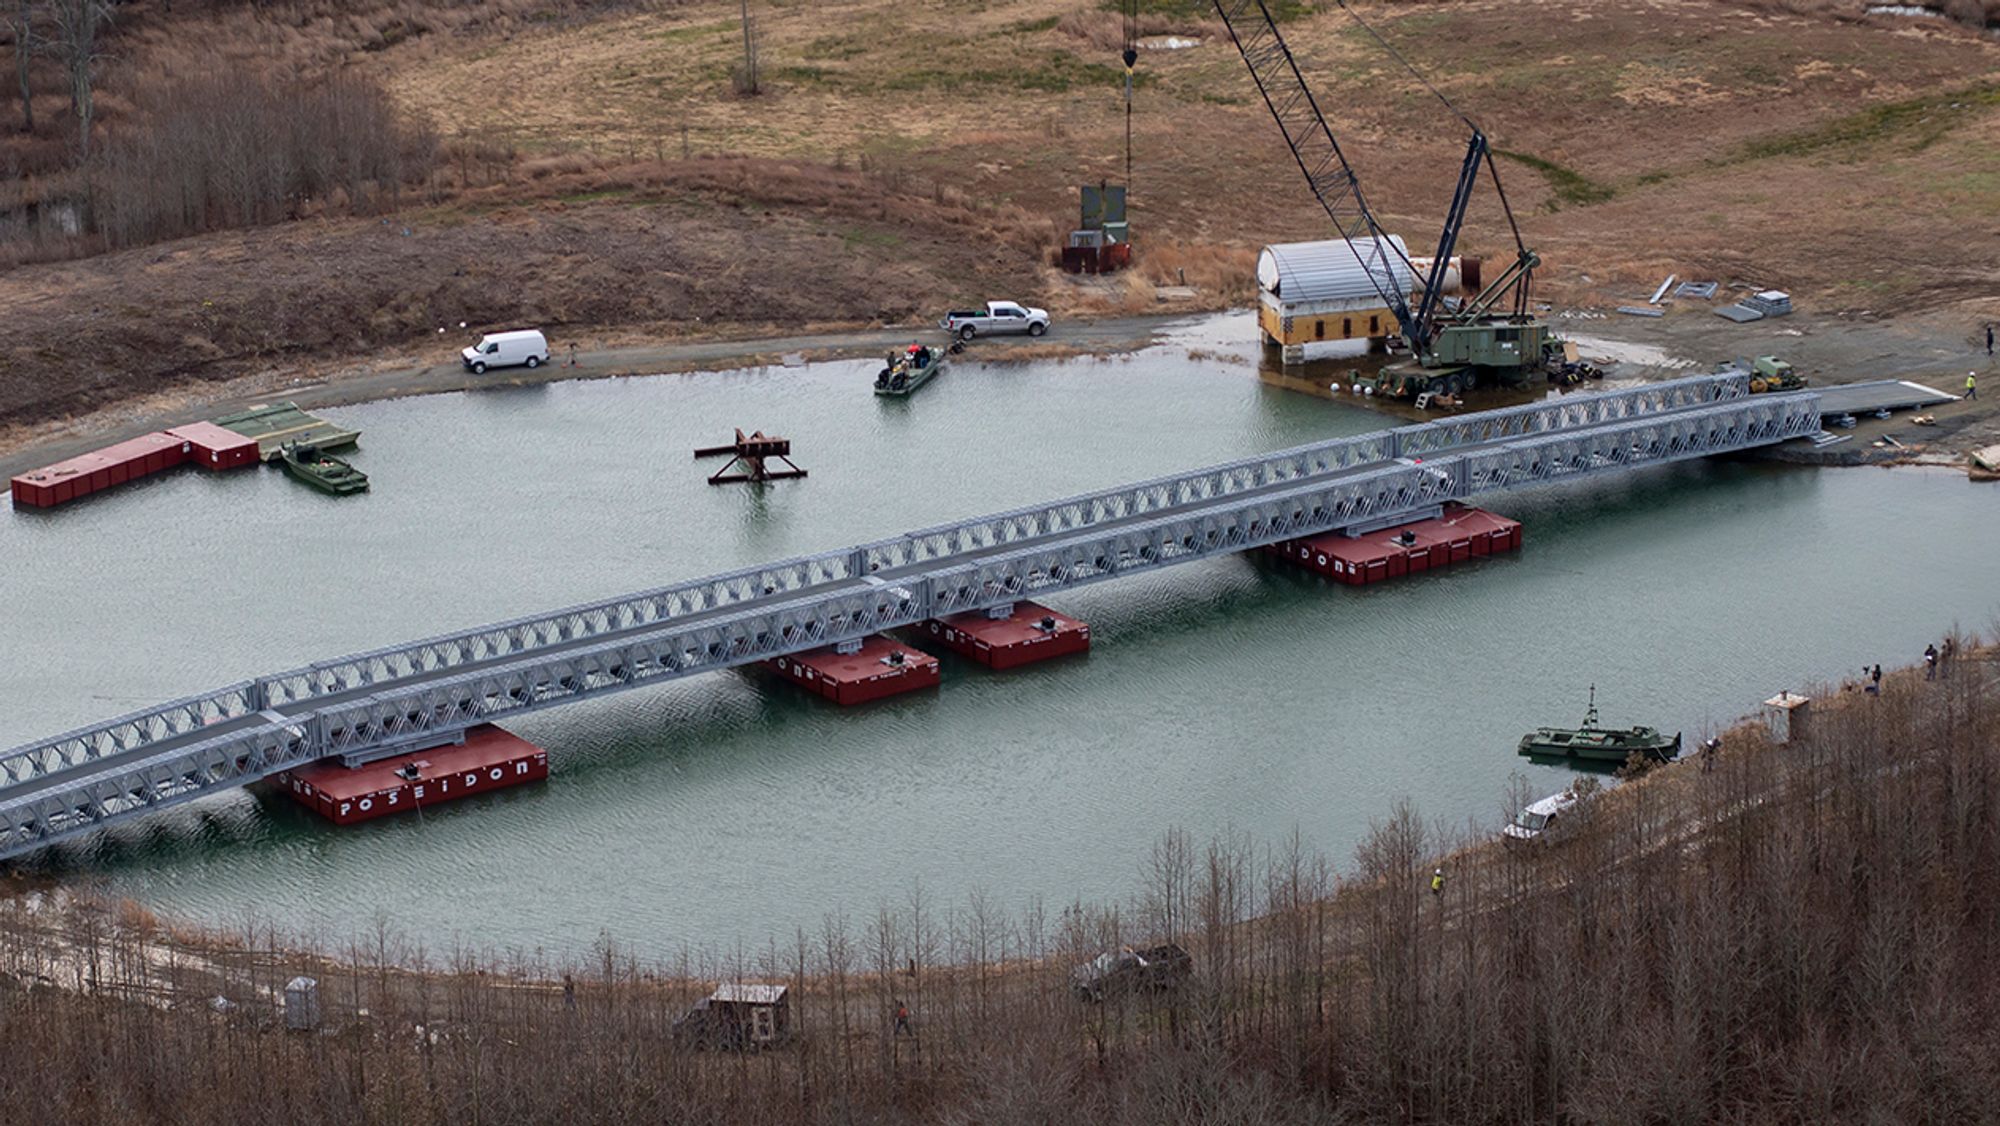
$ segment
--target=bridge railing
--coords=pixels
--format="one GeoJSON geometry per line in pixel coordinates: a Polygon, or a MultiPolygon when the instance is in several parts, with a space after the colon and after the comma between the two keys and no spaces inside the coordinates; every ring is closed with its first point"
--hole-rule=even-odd
{"type": "Polygon", "coordinates": [[[204,727],[264,709],[296,710],[317,700],[514,657],[566,648],[615,634],[637,631],[886,573],[928,567],[941,561],[1345,472],[1398,457],[1435,457],[1454,449],[1521,435],[1556,432],[1618,418],[1639,417],[1747,395],[1747,377],[1738,373],[1686,378],[1607,393],[1579,395],[1316,443],[904,534],[858,546],[785,560],[320,662],[139,712],[0,754],[0,774],[17,781],[75,767],[148,744],[190,738],[204,727]]]}

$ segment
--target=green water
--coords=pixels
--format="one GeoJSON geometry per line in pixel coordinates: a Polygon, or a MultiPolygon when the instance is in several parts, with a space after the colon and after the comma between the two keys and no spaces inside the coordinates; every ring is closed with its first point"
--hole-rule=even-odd
{"type": "MultiPolygon", "coordinates": [[[[1779,689],[1915,656],[1952,622],[1986,628],[2000,613],[2000,491],[1943,471],[1817,470],[1717,462],[1493,499],[1488,506],[1526,522],[1524,552],[1359,590],[1246,557],[1186,566],[1053,599],[1094,627],[1091,655],[999,674],[947,658],[942,689],[844,711],[753,671],[718,674],[555,710],[510,726],[552,752],[549,783],[349,829],[330,827],[275,794],[225,794],[114,832],[63,861],[164,912],[231,926],[253,916],[292,933],[342,938],[382,918],[421,941],[581,952],[606,931],[641,951],[756,945],[840,910],[861,918],[919,885],[948,900],[978,888],[999,904],[1119,899],[1136,889],[1139,858],[1168,826],[1275,841],[1294,831],[1338,858],[1403,794],[1441,820],[1494,823],[1510,771],[1553,793],[1568,777],[1511,753],[1522,730],[1577,719],[1593,682],[1607,721],[1700,732],[1745,713],[1779,689]]],[[[437,396],[328,412],[364,430],[365,498],[326,498],[268,470],[213,476],[184,471],[55,511],[0,517],[0,746],[23,742],[149,703],[315,659],[1384,424],[1380,414],[1259,383],[1248,361],[1248,318],[1229,318],[1131,358],[991,367],[961,361],[907,402],[869,394],[874,364],[842,363],[437,396]],[[689,452],[741,426],[789,435],[811,478],[762,488],[710,488],[689,452]]]]}

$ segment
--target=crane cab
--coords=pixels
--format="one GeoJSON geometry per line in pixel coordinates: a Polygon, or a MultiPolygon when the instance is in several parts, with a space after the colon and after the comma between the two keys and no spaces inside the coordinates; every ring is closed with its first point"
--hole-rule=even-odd
{"type": "Polygon", "coordinates": [[[1559,346],[1548,325],[1533,319],[1498,318],[1490,321],[1443,325],[1433,339],[1430,364],[1446,366],[1467,366],[1485,369],[1490,378],[1502,384],[1518,384],[1543,368],[1551,349],[1559,346]]]}

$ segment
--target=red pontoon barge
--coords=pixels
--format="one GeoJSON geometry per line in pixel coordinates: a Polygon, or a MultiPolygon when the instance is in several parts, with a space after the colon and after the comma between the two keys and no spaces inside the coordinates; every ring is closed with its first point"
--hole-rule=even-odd
{"type": "Polygon", "coordinates": [[[336,759],[324,760],[278,775],[277,782],[300,803],[341,826],[547,778],[548,752],[495,726],[485,725],[468,730],[464,745],[448,745],[382,759],[349,769],[336,759]]]}
{"type": "Polygon", "coordinates": [[[765,665],[794,683],[845,707],[940,684],[941,676],[938,659],[890,637],[878,635],[859,641],[765,661],[765,665]]]}
{"type": "Polygon", "coordinates": [[[1088,651],[1091,642],[1089,625],[1033,602],[1022,601],[988,611],[968,612],[930,621],[924,625],[925,635],[958,653],[991,668],[1002,669],[1088,651]]]}
{"type": "Polygon", "coordinates": [[[189,459],[191,448],[187,441],[164,432],[154,432],[13,477],[10,489],[15,506],[50,507],[177,466],[189,459]]]}
{"type": "Polygon", "coordinates": [[[1455,503],[1445,505],[1440,516],[1353,537],[1337,532],[1274,544],[1265,550],[1342,583],[1356,586],[1448,566],[1473,558],[1518,549],[1522,541],[1520,522],[1455,503]]]}

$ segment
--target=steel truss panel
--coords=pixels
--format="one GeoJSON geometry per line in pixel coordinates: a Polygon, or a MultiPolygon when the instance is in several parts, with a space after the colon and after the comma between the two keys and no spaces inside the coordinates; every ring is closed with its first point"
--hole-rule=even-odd
{"type": "Polygon", "coordinates": [[[109,765],[57,787],[19,796],[0,796],[0,858],[10,857],[129,818],[263,778],[277,770],[317,758],[317,746],[303,726],[271,724],[260,717],[244,728],[134,762],[109,765]]]}
{"type": "Polygon", "coordinates": [[[814,648],[947,614],[1409,512],[1484,492],[1770,444],[1818,430],[1818,394],[1735,398],[1724,380],[1696,379],[1597,398],[1617,400],[1581,409],[1568,400],[1458,421],[1462,454],[1422,461],[1392,460],[1369,469],[1361,458],[1414,429],[1429,443],[1432,424],[1312,446],[986,519],[984,532],[962,525],[911,534],[900,543],[922,573],[854,582],[852,565],[894,540],[758,569],[322,665],[321,692],[290,697],[268,690],[278,678],[247,682],[23,748],[0,759],[0,856],[12,855],[67,834],[218,787],[241,784],[300,761],[438,734],[578,698],[814,648]],[[166,738],[185,742],[146,757],[133,754],[166,738]],[[132,761],[83,774],[88,763],[113,756],[132,761]],[[325,695],[367,687],[379,690],[334,702],[325,695]],[[669,604],[707,608],[703,616],[665,612],[669,604]],[[1490,445],[1492,436],[1512,431],[1535,435],[1490,445]],[[1575,431],[1586,418],[1628,420],[1575,431]],[[1350,466],[1338,477],[1302,466],[1350,466]],[[49,774],[79,775],[50,785],[49,774]]]}
{"type": "Polygon", "coordinates": [[[1565,396],[1555,400],[1478,413],[1401,429],[1401,457],[1428,457],[1471,446],[1509,440],[1530,435],[1602,425],[1606,423],[1688,409],[1749,396],[1748,377],[1738,371],[1688,377],[1605,394],[1565,396]]]}
{"type": "Polygon", "coordinates": [[[184,698],[128,714],[98,725],[78,729],[42,742],[17,747],[0,757],[0,793],[6,785],[80,766],[97,759],[123,753],[149,743],[186,736],[218,724],[253,714],[262,707],[254,682],[246,681],[212,692],[184,698]]]}

